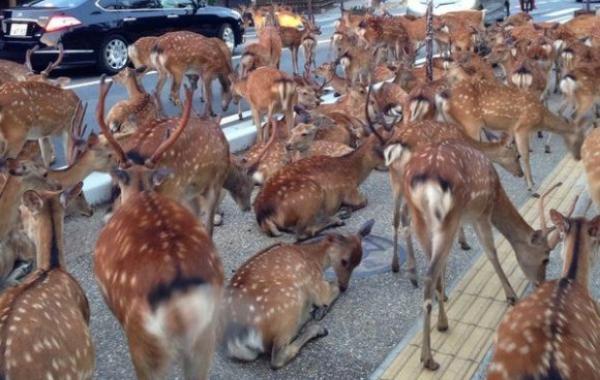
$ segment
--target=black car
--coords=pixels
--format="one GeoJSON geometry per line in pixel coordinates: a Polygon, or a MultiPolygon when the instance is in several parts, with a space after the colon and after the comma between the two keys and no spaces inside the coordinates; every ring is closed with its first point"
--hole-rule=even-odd
{"type": "Polygon", "coordinates": [[[171,31],[186,30],[196,32],[211,37],[221,37],[231,48],[242,43],[244,30],[241,15],[236,11],[222,7],[207,6],[195,0],[37,0],[21,6],[4,10],[1,16],[2,30],[0,36],[0,58],[24,62],[27,50],[37,45],[41,47],[32,55],[33,68],[42,68],[58,56],[57,43],[61,42],[64,47],[64,57],[61,67],[69,66],[96,65],[104,72],[115,73],[127,65],[127,46],[143,36],[157,36],[171,31]]]}

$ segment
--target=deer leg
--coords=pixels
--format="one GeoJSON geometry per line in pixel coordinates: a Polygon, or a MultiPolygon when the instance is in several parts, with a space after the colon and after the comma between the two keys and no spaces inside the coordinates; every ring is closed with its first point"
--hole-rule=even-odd
{"type": "Polygon", "coordinates": [[[167,74],[162,70],[158,70],[158,77],[157,84],[154,91],[154,95],[159,104],[160,104],[161,100],[161,95],[167,78],[167,74]]]}
{"type": "Polygon", "coordinates": [[[369,200],[363,195],[362,195],[358,189],[354,189],[345,195],[342,201],[342,205],[350,207],[351,211],[354,211],[361,209],[367,206],[369,200]]]}
{"type": "Polygon", "coordinates": [[[335,301],[336,301],[340,294],[340,289],[337,283],[330,283],[326,280],[322,280],[316,285],[314,294],[312,294],[313,301],[313,305],[315,308],[312,313],[314,319],[319,320],[323,319],[335,301]]]}
{"type": "Polygon", "coordinates": [[[490,220],[485,218],[474,224],[474,228],[480,242],[488,258],[492,264],[496,273],[500,279],[509,304],[514,306],[517,296],[503,270],[499,261],[494,243],[492,227],[490,220]]]}
{"type": "Polygon", "coordinates": [[[169,100],[176,106],[181,107],[181,102],[179,93],[182,80],[183,80],[183,73],[177,72],[173,72],[172,75],[172,82],[170,91],[169,100]]]}
{"type": "Polygon", "coordinates": [[[398,273],[400,269],[398,254],[398,231],[400,223],[400,210],[402,206],[402,199],[400,191],[396,191],[394,188],[394,203],[393,226],[394,231],[393,238],[393,242],[392,261],[391,266],[392,272],[398,273]]]}
{"type": "Polygon", "coordinates": [[[205,77],[203,81],[203,85],[205,94],[205,103],[204,116],[207,117],[214,117],[217,115],[213,112],[212,105],[212,78],[208,77],[205,77]]]}
{"type": "MultiPolygon", "coordinates": [[[[205,102],[204,92],[205,94],[204,86],[201,86],[200,89],[199,96],[200,102],[205,102]]],[[[205,82],[204,81],[204,79],[202,75],[199,75],[199,81],[205,82]]]]}
{"type": "Polygon", "coordinates": [[[441,273],[438,277],[436,288],[436,292],[438,303],[438,315],[437,330],[441,332],[447,331],[449,326],[448,322],[448,318],[445,309],[445,302],[447,302],[448,298],[445,293],[445,265],[441,273]]]}
{"type": "Polygon", "coordinates": [[[154,336],[143,331],[127,331],[128,342],[131,356],[135,371],[138,379],[143,380],[165,379],[164,375],[167,369],[167,365],[170,358],[166,351],[154,336]]]}
{"type": "Polygon", "coordinates": [[[257,130],[256,144],[257,143],[261,143],[264,141],[263,138],[263,133],[262,129],[260,113],[256,107],[252,106],[251,109],[252,117],[254,121],[255,126],[257,130]]]}
{"type": "Polygon", "coordinates": [[[553,134],[552,133],[548,133],[547,140],[546,138],[545,145],[545,153],[550,154],[551,152],[550,144],[552,137],[553,134]]]}
{"type": "Polygon", "coordinates": [[[518,151],[523,161],[524,167],[525,177],[528,189],[528,191],[532,191],[534,184],[532,177],[531,168],[529,157],[529,134],[525,131],[519,131],[515,128],[516,132],[515,135],[515,139],[518,151]]]}
{"type": "Polygon", "coordinates": [[[574,124],[577,127],[579,127],[585,116],[590,109],[593,105],[594,101],[592,96],[583,96],[579,97],[575,111],[574,124]]]}
{"type": "Polygon", "coordinates": [[[418,279],[416,267],[416,260],[411,233],[410,225],[411,221],[408,206],[405,202],[402,208],[401,215],[402,228],[405,242],[406,242],[407,252],[407,261],[406,270],[408,274],[408,277],[412,285],[416,288],[418,287],[418,279]]]}
{"type": "Polygon", "coordinates": [[[189,351],[184,351],[184,378],[187,380],[205,380],[209,378],[209,372],[216,345],[216,332],[213,330],[216,324],[213,320],[212,326],[206,328],[201,336],[197,337],[193,348],[189,351]]]}
{"type": "Polygon", "coordinates": [[[459,229],[459,232],[458,241],[461,248],[463,250],[467,251],[471,249],[471,248],[466,239],[464,228],[462,225],[459,229]]]}
{"type": "Polygon", "coordinates": [[[328,330],[320,325],[314,323],[305,326],[297,337],[292,341],[287,340],[285,343],[279,342],[275,342],[273,347],[271,359],[271,367],[274,369],[278,369],[284,366],[297,356],[301,348],[311,340],[328,335],[328,330]]]}
{"type": "Polygon", "coordinates": [[[46,167],[50,167],[51,164],[55,162],[56,158],[53,145],[50,137],[40,137],[38,141],[43,162],[46,167]]]}
{"type": "Polygon", "coordinates": [[[208,235],[212,237],[213,231],[213,223],[217,206],[219,199],[221,190],[221,186],[217,186],[213,185],[206,192],[203,197],[203,214],[205,219],[204,221],[207,231],[208,235]]]}
{"type": "Polygon", "coordinates": [[[298,59],[297,49],[293,47],[290,47],[290,51],[292,60],[293,68],[293,74],[297,74],[299,71],[298,67],[298,63],[297,59],[298,59]]]}
{"type": "Polygon", "coordinates": [[[217,206],[215,212],[213,223],[214,226],[219,226],[223,225],[224,213],[221,207],[223,200],[225,197],[225,192],[221,191],[217,202],[217,206]]]}

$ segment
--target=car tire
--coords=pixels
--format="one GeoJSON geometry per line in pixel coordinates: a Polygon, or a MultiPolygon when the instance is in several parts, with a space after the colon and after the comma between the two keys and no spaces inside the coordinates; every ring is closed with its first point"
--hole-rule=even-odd
{"type": "Polygon", "coordinates": [[[105,38],[101,44],[98,53],[98,68],[103,72],[109,74],[115,74],[117,73],[127,66],[129,60],[127,50],[128,45],[126,39],[119,35],[112,35],[105,38]]]}
{"type": "Polygon", "coordinates": [[[226,23],[220,26],[218,37],[223,40],[232,52],[235,47],[235,33],[233,29],[230,24],[226,23]]]}

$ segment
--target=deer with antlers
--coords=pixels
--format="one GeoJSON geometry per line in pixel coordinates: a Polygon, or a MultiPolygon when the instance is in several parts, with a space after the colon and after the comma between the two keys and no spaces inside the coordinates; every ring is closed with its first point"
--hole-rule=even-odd
{"type": "MultiPolygon", "coordinates": [[[[213,213],[204,227],[193,214],[175,200],[155,190],[169,177],[169,170],[159,166],[169,163],[162,156],[175,158],[174,148],[177,141],[186,138],[184,131],[190,119],[192,98],[192,91],[188,90],[183,116],[178,120],[169,120],[169,125],[177,125],[165,140],[165,133],[158,134],[162,142],[147,155],[148,150],[125,152],[111,134],[104,121],[104,100],[109,88],[102,82],[97,118],[102,130],[119,157],[119,168],[112,172],[120,184],[122,203],[100,233],[95,249],[94,262],[95,274],[105,301],[124,329],[137,376],[141,379],[163,378],[177,352],[183,357],[185,379],[206,379],[217,338],[216,334],[224,275],[220,259],[210,237],[213,213]]],[[[186,160],[186,165],[199,165],[203,162],[190,162],[186,160]]],[[[201,139],[193,139],[194,148],[201,139]]],[[[224,159],[228,162],[228,152],[224,159]]],[[[203,125],[201,129],[210,129],[203,125]]]]}
{"type": "Polygon", "coordinates": [[[204,116],[215,116],[212,107],[212,82],[217,78],[222,88],[222,98],[221,105],[223,112],[227,109],[232,98],[230,78],[234,71],[231,62],[231,52],[225,43],[220,38],[208,38],[188,32],[182,32],[162,36],[156,43],[152,50],[151,57],[154,66],[160,74],[155,91],[155,95],[160,105],[160,97],[167,75],[173,78],[169,98],[175,105],[182,105],[179,96],[180,87],[185,75],[194,74],[202,79],[205,98],[204,116]]]}
{"type": "MultiPolygon", "coordinates": [[[[151,158],[158,160],[156,164],[172,169],[172,173],[154,187],[158,193],[187,205],[203,223],[209,235],[212,236],[214,216],[222,188],[229,170],[229,146],[218,121],[208,119],[190,118],[191,97],[186,104],[190,109],[185,108],[182,117],[158,120],[138,128],[134,134],[130,136],[122,147],[113,136],[104,119],[104,102],[111,85],[102,76],[101,89],[96,115],[103,134],[116,153],[117,162],[143,162],[151,158]],[[164,145],[162,140],[176,131],[178,126],[189,121],[189,126],[181,131],[183,138],[172,140],[172,144],[164,145]],[[166,150],[159,155],[153,154],[158,146],[162,147],[166,150]]],[[[127,201],[121,196],[121,202],[127,201]]]]}
{"type": "Polygon", "coordinates": [[[160,118],[160,111],[153,96],[147,93],[140,82],[139,76],[143,74],[146,70],[146,66],[141,66],[136,69],[125,68],[113,77],[113,81],[120,84],[126,88],[129,98],[118,102],[109,110],[106,121],[113,133],[128,133],[134,131],[138,126],[148,124],[155,120],[160,118]]]}
{"type": "Polygon", "coordinates": [[[488,370],[488,380],[527,378],[588,379],[597,378],[600,365],[600,308],[589,290],[590,281],[590,272],[596,260],[596,251],[600,233],[600,216],[590,220],[582,217],[565,216],[552,208],[550,215],[553,224],[564,238],[562,255],[563,263],[561,279],[545,282],[508,312],[498,327],[495,340],[495,353],[488,370]]]}
{"type": "Polygon", "coordinates": [[[314,20],[309,20],[303,17],[303,30],[297,29],[299,28],[282,26],[279,27],[279,33],[283,48],[289,48],[291,53],[293,72],[298,73],[299,72],[298,59],[298,53],[301,46],[305,46],[305,66],[310,66],[314,59],[313,50],[316,44],[315,45],[311,45],[315,39],[315,35],[320,35],[321,33],[320,28],[314,24],[314,20]],[[309,39],[313,40],[310,42],[305,42],[309,39]]]}
{"type": "Polygon", "coordinates": [[[421,361],[426,369],[435,370],[440,367],[432,356],[430,342],[430,324],[434,291],[437,291],[439,310],[437,327],[439,331],[447,331],[448,322],[444,307],[444,282],[443,275],[451,245],[461,224],[467,222],[473,225],[477,236],[501,281],[508,303],[515,304],[516,295],[501,267],[494,244],[492,225],[503,234],[514,249],[520,267],[531,282],[538,283],[544,280],[549,254],[554,246],[549,243],[547,233],[533,230],[522,218],[505,193],[495,169],[487,157],[479,151],[463,143],[455,141],[423,146],[412,154],[405,167],[403,185],[415,232],[429,262],[424,288],[424,317],[421,361]]]}
{"type": "Polygon", "coordinates": [[[454,120],[464,127],[469,136],[474,139],[479,139],[482,128],[505,131],[515,137],[518,151],[523,159],[526,182],[529,192],[533,187],[533,180],[529,158],[529,135],[534,131],[546,130],[560,135],[575,159],[579,160],[584,136],[583,130],[572,126],[546,108],[535,94],[516,88],[502,85],[477,76],[469,77],[461,67],[454,64],[449,73],[451,80],[458,80],[451,87],[450,96],[444,100],[444,110],[449,120],[454,120]]]}
{"type": "Polygon", "coordinates": [[[327,329],[310,321],[322,319],[330,309],[335,301],[348,287],[353,270],[360,264],[362,257],[362,241],[369,236],[375,220],[370,220],[363,225],[355,235],[329,234],[318,240],[299,244],[277,244],[261,251],[244,263],[233,276],[227,289],[227,298],[225,309],[229,318],[226,333],[226,349],[229,356],[244,361],[253,361],[261,354],[265,353],[271,356],[271,367],[276,369],[284,366],[297,356],[301,348],[311,340],[328,335],[327,329]],[[337,282],[333,284],[325,279],[324,272],[330,266],[336,272],[337,282]],[[300,285],[302,281],[306,281],[304,286],[300,285]]]}
{"type": "Polygon", "coordinates": [[[0,333],[3,337],[0,341],[0,374],[5,378],[67,378],[92,379],[95,365],[94,349],[89,328],[90,312],[88,301],[82,288],[65,269],[63,229],[65,202],[76,193],[82,190],[80,186],[70,191],[62,192],[39,192],[29,191],[24,194],[24,204],[33,211],[36,221],[37,270],[21,285],[8,289],[0,298],[0,333]]]}

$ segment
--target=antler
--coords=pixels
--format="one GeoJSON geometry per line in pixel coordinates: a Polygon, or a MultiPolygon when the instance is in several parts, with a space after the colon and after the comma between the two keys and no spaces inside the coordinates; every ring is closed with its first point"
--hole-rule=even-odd
{"type": "Polygon", "coordinates": [[[193,93],[193,89],[186,86],[186,103],[178,126],[176,130],[164,141],[161,144],[150,158],[146,160],[146,166],[150,167],[154,166],[164,152],[168,150],[172,146],[182,133],[188,122],[190,118],[191,114],[193,93]]]}
{"type": "Polygon", "coordinates": [[[540,197],[539,204],[540,219],[541,229],[544,236],[548,236],[549,232],[550,232],[548,227],[546,223],[544,205],[545,200],[548,195],[557,188],[561,186],[563,184],[560,182],[554,185],[550,188],[540,197]]]}
{"type": "Polygon", "coordinates": [[[378,139],[381,143],[383,145],[385,145],[385,141],[381,135],[379,134],[374,126],[374,124],[370,117],[369,107],[371,94],[372,90],[372,83],[370,83],[368,89],[365,110],[367,125],[372,132],[378,139]]]}
{"type": "Polygon", "coordinates": [[[96,111],[96,118],[99,125],[108,142],[116,152],[119,159],[121,165],[127,165],[128,160],[124,151],[112,134],[104,119],[105,100],[108,93],[112,85],[112,82],[106,82],[106,76],[107,75],[103,74],[100,79],[100,94],[98,99],[98,103],[96,111]]]}
{"type": "Polygon", "coordinates": [[[64,48],[61,42],[58,45],[59,50],[59,54],[56,61],[52,62],[50,62],[46,69],[41,72],[40,74],[45,77],[48,77],[51,71],[52,71],[61,64],[62,61],[64,56],[64,48]]]}
{"type": "Polygon", "coordinates": [[[84,116],[87,110],[87,101],[83,107],[81,101],[77,103],[77,107],[73,115],[71,122],[71,137],[73,142],[71,145],[71,149],[68,153],[68,164],[71,165],[73,164],[76,158],[75,153],[77,149],[77,145],[83,142],[83,139],[86,133],[87,125],[83,125],[84,116]]]}
{"type": "Polygon", "coordinates": [[[32,66],[31,59],[32,53],[38,50],[40,46],[36,45],[32,48],[27,50],[26,54],[26,58],[25,63],[26,66],[30,72],[30,73],[34,73],[33,67],[32,66]]]}

